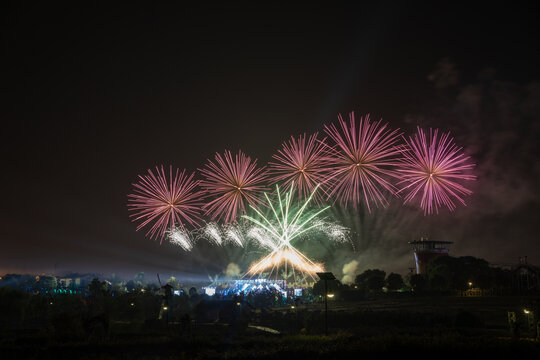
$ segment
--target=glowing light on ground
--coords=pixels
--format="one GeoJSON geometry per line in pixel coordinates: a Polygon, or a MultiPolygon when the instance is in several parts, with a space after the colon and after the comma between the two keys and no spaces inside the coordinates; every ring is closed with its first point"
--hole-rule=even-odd
{"type": "Polygon", "coordinates": [[[299,271],[311,275],[315,275],[315,273],[324,271],[324,266],[313,262],[293,247],[288,247],[286,248],[282,248],[272,252],[261,260],[250,267],[247,273],[250,276],[254,276],[266,272],[270,272],[270,278],[272,272],[276,269],[289,264],[293,270],[299,271]]]}

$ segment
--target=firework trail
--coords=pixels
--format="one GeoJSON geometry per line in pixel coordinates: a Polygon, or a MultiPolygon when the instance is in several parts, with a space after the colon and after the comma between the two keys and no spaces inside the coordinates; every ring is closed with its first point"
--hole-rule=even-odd
{"type": "Polygon", "coordinates": [[[350,229],[337,223],[319,219],[314,222],[316,230],[326,235],[330,239],[334,242],[339,243],[351,243],[350,233],[350,229]]]}
{"type": "Polygon", "coordinates": [[[424,214],[438,213],[440,207],[445,206],[452,211],[456,208],[455,200],[466,206],[463,196],[473,194],[470,190],[459,184],[456,180],[475,180],[476,176],[463,173],[476,165],[468,162],[469,158],[462,153],[462,148],[456,146],[449,133],[443,134],[439,138],[438,129],[429,131],[429,140],[422,129],[418,126],[417,133],[412,137],[404,138],[406,145],[399,147],[403,157],[400,162],[399,170],[401,181],[397,184],[404,186],[398,191],[407,193],[404,198],[404,203],[411,202],[419,194],[421,194],[420,207],[424,210],[424,214]]]}
{"type": "Polygon", "coordinates": [[[388,178],[397,176],[393,167],[398,165],[397,157],[401,154],[395,146],[399,139],[398,130],[392,130],[388,128],[388,124],[381,125],[381,119],[377,122],[370,122],[369,115],[360,118],[358,124],[355,120],[354,112],[350,112],[348,124],[343,120],[342,116],[338,114],[339,127],[334,124],[325,127],[326,132],[336,145],[332,158],[332,173],[328,176],[332,188],[329,195],[345,205],[351,203],[356,209],[363,198],[370,212],[370,201],[378,205],[386,206],[388,202],[385,196],[385,191],[395,195],[397,189],[390,182],[388,178]]]}
{"type": "MultiPolygon", "coordinates": [[[[319,140],[317,132],[307,138],[306,134],[297,138],[291,136],[290,140],[283,143],[282,148],[278,153],[273,155],[274,162],[269,163],[270,184],[274,184],[279,182],[285,191],[294,183],[298,189],[298,200],[300,201],[309,197],[317,185],[323,183],[329,166],[329,151],[330,147],[324,143],[325,139],[319,140]]],[[[320,203],[323,197],[317,193],[314,199],[316,202],[320,203]]]]}
{"type": "Polygon", "coordinates": [[[215,162],[209,160],[205,168],[199,170],[206,179],[201,182],[201,186],[209,196],[214,198],[203,207],[207,214],[211,214],[212,221],[222,219],[229,224],[236,219],[238,212],[245,213],[248,205],[256,207],[261,201],[259,197],[265,189],[266,172],[264,167],[258,169],[256,160],[252,161],[250,157],[246,156],[243,152],[239,151],[234,158],[230,151],[225,151],[224,156],[216,152],[215,162]]]}
{"type": "Polygon", "coordinates": [[[189,231],[188,233],[185,229],[179,228],[169,230],[166,232],[169,242],[180,247],[186,251],[190,251],[193,247],[194,243],[191,237],[189,231]]]}
{"type": "Polygon", "coordinates": [[[217,245],[222,245],[223,241],[222,232],[219,226],[219,225],[214,222],[210,222],[212,223],[207,223],[204,227],[200,228],[197,232],[198,234],[197,238],[203,238],[217,245]]]}
{"type": "Polygon", "coordinates": [[[271,250],[277,250],[279,246],[279,239],[275,239],[272,234],[266,231],[262,228],[257,226],[251,226],[247,231],[247,237],[255,241],[259,245],[264,248],[271,250]]]}
{"type": "Polygon", "coordinates": [[[161,168],[156,167],[156,175],[149,169],[147,175],[139,175],[139,182],[135,184],[133,194],[128,195],[128,210],[133,212],[130,216],[134,222],[142,221],[137,227],[137,231],[146,226],[151,226],[146,235],[152,238],[160,238],[160,244],[166,235],[167,230],[178,227],[185,229],[184,222],[193,226],[197,225],[200,219],[201,205],[200,198],[201,192],[196,190],[199,181],[193,180],[194,174],[187,176],[186,170],[173,172],[172,166],[170,166],[168,178],[162,165],[161,168]]]}
{"type": "Polygon", "coordinates": [[[229,242],[238,246],[243,247],[245,242],[244,232],[240,226],[236,224],[226,224],[223,231],[225,236],[225,239],[229,242]]]}
{"type": "Polygon", "coordinates": [[[277,184],[276,186],[277,201],[272,201],[265,192],[266,204],[271,211],[269,216],[265,216],[259,209],[252,207],[258,216],[258,218],[246,215],[241,216],[262,229],[257,234],[262,240],[261,244],[265,247],[270,248],[271,252],[262,259],[251,266],[246,275],[253,276],[269,270],[269,277],[273,273],[278,274],[279,267],[283,265],[287,273],[287,264],[289,264],[294,272],[295,269],[314,278],[316,272],[323,271],[323,266],[313,262],[295,248],[291,243],[294,239],[318,226],[315,221],[320,214],[330,207],[327,206],[312,212],[306,211],[308,205],[313,198],[314,192],[301,204],[297,206],[292,206],[294,186],[292,185],[283,198],[277,184]]]}
{"type": "Polygon", "coordinates": [[[245,229],[241,225],[237,223],[232,223],[220,225],[216,222],[210,222],[196,231],[197,235],[197,238],[205,239],[217,245],[221,245],[232,244],[237,246],[244,247],[246,240],[244,233],[245,233],[245,229]]]}

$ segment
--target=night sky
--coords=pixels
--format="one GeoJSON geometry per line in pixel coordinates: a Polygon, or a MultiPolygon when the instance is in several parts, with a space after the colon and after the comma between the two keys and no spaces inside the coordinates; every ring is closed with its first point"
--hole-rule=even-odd
{"type": "Polygon", "coordinates": [[[264,165],[289,136],[323,131],[323,127],[351,111],[381,119],[411,135],[417,125],[450,131],[476,165],[477,182],[466,184],[475,192],[456,211],[425,217],[419,208],[392,203],[389,209],[378,209],[354,224],[355,250],[336,249],[328,269],[340,275],[345,262],[359,260],[358,272],[373,267],[405,274],[414,262],[407,242],[428,235],[430,239],[454,241],[449,253],[456,256],[472,255],[494,263],[517,263],[520,256],[528,256],[529,262],[540,266],[539,212],[540,58],[536,12],[524,7],[474,8],[453,4],[416,8],[384,5],[355,7],[334,2],[323,5],[292,6],[269,1],[266,6],[203,5],[199,6],[148,5],[98,6],[34,4],[2,2],[2,196],[0,272],[75,272],[115,273],[131,276],[139,271],[205,277],[220,273],[239,253],[201,244],[191,253],[146,238],[128,218],[127,198],[138,175],[161,163],[194,172],[217,152],[242,150],[264,165]]]}

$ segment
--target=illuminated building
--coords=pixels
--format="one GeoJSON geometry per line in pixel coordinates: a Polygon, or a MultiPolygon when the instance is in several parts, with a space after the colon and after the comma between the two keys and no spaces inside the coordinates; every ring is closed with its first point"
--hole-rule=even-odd
{"type": "Polygon", "coordinates": [[[453,243],[452,242],[446,241],[439,241],[429,240],[426,238],[421,238],[420,240],[410,241],[409,244],[411,244],[413,248],[416,266],[416,274],[425,274],[427,264],[432,260],[440,256],[448,256],[448,248],[445,246],[453,243]]]}

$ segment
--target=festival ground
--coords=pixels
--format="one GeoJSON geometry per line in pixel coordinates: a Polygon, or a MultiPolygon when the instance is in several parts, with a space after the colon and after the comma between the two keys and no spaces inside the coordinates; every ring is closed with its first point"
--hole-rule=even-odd
{"type": "Polygon", "coordinates": [[[233,358],[288,358],[308,357],[312,359],[346,357],[356,357],[360,354],[398,354],[404,351],[413,351],[444,358],[467,355],[474,356],[538,356],[540,352],[540,342],[529,334],[525,324],[516,332],[512,333],[508,325],[508,311],[522,313],[525,306],[538,304],[538,297],[429,297],[398,296],[374,299],[357,302],[330,302],[328,320],[329,336],[322,335],[324,323],[324,308],[319,304],[301,305],[294,308],[290,306],[256,311],[247,323],[241,321],[208,323],[192,319],[189,324],[173,322],[166,325],[162,322],[140,323],[117,322],[112,324],[108,334],[87,339],[65,341],[53,333],[24,331],[5,334],[0,346],[4,358],[94,358],[107,359],[126,358],[149,359],[191,358],[204,359],[233,358]]]}

